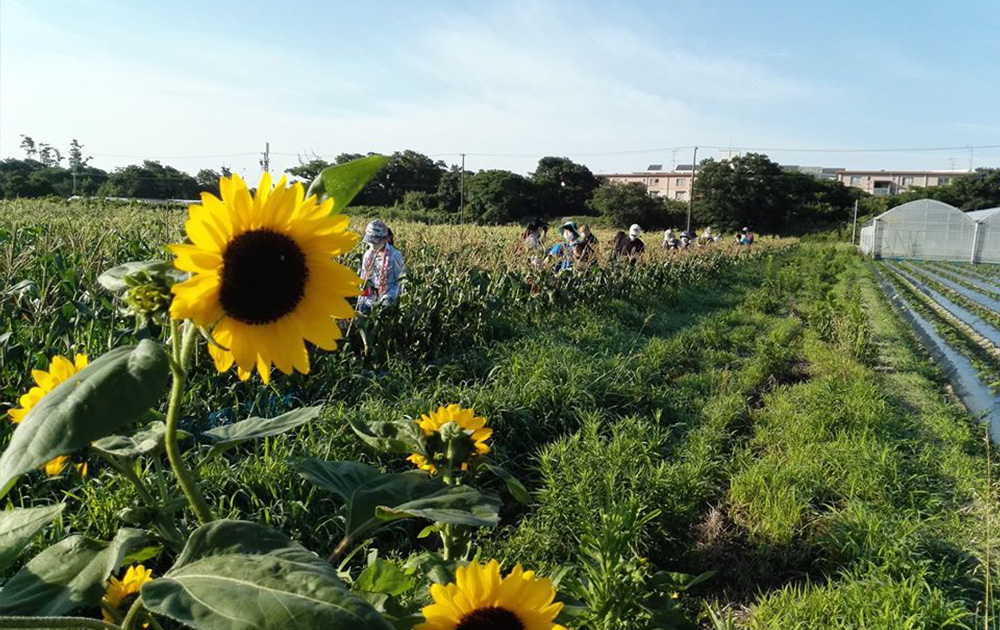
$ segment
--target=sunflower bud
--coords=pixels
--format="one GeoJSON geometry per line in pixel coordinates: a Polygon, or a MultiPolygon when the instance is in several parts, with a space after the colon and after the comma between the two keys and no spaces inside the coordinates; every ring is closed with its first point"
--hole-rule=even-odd
{"type": "Polygon", "coordinates": [[[486,442],[492,436],[492,429],[486,427],[486,418],[475,416],[473,409],[462,408],[457,405],[449,405],[426,414],[416,421],[423,433],[422,452],[413,454],[407,459],[420,468],[435,475],[442,471],[447,478],[460,471],[466,471],[477,456],[486,454],[490,450],[486,442]]]}
{"type": "Polygon", "coordinates": [[[171,298],[170,283],[164,275],[155,275],[143,270],[124,278],[127,288],[123,299],[133,314],[148,320],[158,319],[168,314],[171,298]]]}
{"type": "Polygon", "coordinates": [[[440,428],[440,434],[445,460],[450,466],[452,470],[467,470],[469,460],[476,449],[472,438],[472,431],[465,429],[455,422],[449,422],[440,428]]]}

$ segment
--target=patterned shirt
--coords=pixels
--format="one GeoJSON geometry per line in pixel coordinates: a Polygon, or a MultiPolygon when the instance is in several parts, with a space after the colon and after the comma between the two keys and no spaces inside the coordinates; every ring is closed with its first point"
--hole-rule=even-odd
{"type": "Polygon", "coordinates": [[[380,253],[370,248],[364,254],[359,272],[360,277],[365,285],[370,284],[372,290],[371,295],[360,298],[369,303],[380,302],[388,304],[396,300],[400,291],[400,278],[406,272],[402,253],[387,243],[380,253]]]}

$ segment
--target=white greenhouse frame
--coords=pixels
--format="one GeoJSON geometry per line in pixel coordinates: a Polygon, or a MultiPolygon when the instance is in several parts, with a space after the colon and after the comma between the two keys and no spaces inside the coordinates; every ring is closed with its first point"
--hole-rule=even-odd
{"type": "Polygon", "coordinates": [[[859,245],[862,253],[876,257],[1000,263],[1000,208],[985,209],[966,213],[946,203],[929,199],[922,199],[900,205],[874,218],[869,225],[861,229],[859,245]]]}

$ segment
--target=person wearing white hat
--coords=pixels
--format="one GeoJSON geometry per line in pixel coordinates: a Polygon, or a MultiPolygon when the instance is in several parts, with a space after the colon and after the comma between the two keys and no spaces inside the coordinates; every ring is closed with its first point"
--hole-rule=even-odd
{"type": "Polygon", "coordinates": [[[624,248],[624,255],[631,257],[636,257],[642,254],[645,248],[644,242],[641,240],[640,236],[642,232],[641,227],[637,224],[632,224],[629,229],[628,236],[629,239],[624,248]]]}
{"type": "Polygon", "coordinates": [[[389,241],[391,232],[382,220],[373,220],[368,224],[362,242],[369,246],[363,257],[359,273],[362,280],[362,292],[358,299],[357,308],[361,313],[369,313],[375,304],[392,304],[398,297],[401,289],[400,281],[405,271],[403,256],[389,241]]]}
{"type": "Polygon", "coordinates": [[[680,242],[673,230],[668,228],[665,232],[664,235],[662,246],[664,249],[671,250],[678,249],[680,242]]]}

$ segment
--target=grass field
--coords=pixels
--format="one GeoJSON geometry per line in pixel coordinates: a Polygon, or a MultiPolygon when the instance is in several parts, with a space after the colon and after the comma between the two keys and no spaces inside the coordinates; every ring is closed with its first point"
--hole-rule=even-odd
{"type": "MultiPolygon", "coordinates": [[[[363,461],[391,471],[408,469],[401,459],[378,454],[355,439],[346,421],[413,417],[448,401],[470,406],[490,420],[495,459],[523,481],[533,496],[528,506],[505,501],[499,528],[478,530],[473,542],[482,555],[550,574],[568,566],[581,570],[601,551],[586,628],[652,628],[641,597],[654,570],[715,574],[678,599],[687,616],[708,628],[973,628],[999,612],[986,602],[994,502],[983,430],[948,391],[939,369],[928,360],[882,294],[869,267],[847,247],[764,240],[750,252],[722,246],[669,256],[649,237],[650,255],[636,265],[600,265],[567,278],[537,271],[515,252],[518,228],[392,225],[409,267],[407,292],[400,306],[352,327],[342,350],[314,358],[310,377],[275,378],[270,387],[211,374],[204,356],[198,368],[203,377],[184,411],[190,433],[253,414],[273,416],[299,404],[325,403],[321,418],[294,432],[234,448],[204,467],[199,484],[217,515],[266,523],[325,557],[342,534],[337,500],[303,483],[292,466],[304,457],[363,461]]],[[[0,204],[0,270],[8,280],[0,300],[0,402],[12,407],[34,368],[43,366],[52,352],[98,354],[134,334],[131,322],[115,313],[120,304],[96,284],[97,274],[121,261],[157,257],[163,244],[179,240],[182,213],[161,209],[17,202],[0,204]]],[[[5,497],[8,508],[67,501],[65,519],[32,542],[34,552],[73,531],[106,540],[121,526],[120,513],[138,499],[122,475],[96,462],[87,481],[36,474],[5,497]]],[[[376,537],[369,547],[402,566],[411,554],[436,547],[435,538],[415,538],[422,525],[403,520],[376,537]]],[[[159,572],[171,563],[167,552],[147,563],[159,572]]],[[[973,302],[952,290],[955,301],[986,318],[973,302]]],[[[363,565],[362,553],[345,567],[356,575],[363,565]]],[[[984,369],[997,368],[987,353],[977,355],[984,369]]],[[[987,272],[969,272],[968,279],[998,280],[987,272]]]]}

